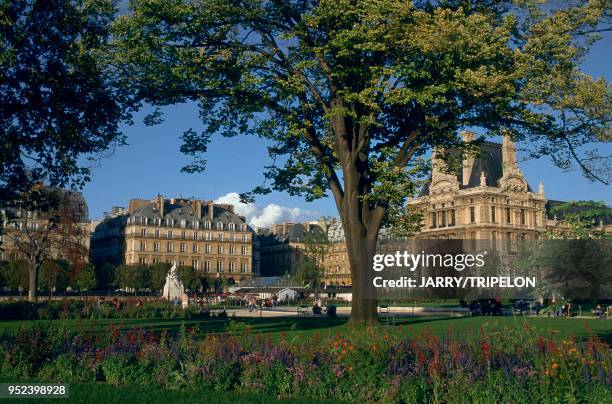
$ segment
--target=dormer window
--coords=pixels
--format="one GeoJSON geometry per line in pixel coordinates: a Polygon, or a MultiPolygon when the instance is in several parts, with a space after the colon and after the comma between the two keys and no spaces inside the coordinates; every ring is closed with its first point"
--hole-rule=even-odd
{"type": "Polygon", "coordinates": [[[223,230],[223,223],[219,222],[217,224],[217,230],[223,230]]]}
{"type": "Polygon", "coordinates": [[[183,219],[182,219],[180,223],[181,225],[181,227],[186,227],[187,223],[187,221],[183,219]]]}
{"type": "Polygon", "coordinates": [[[230,223],[229,225],[229,229],[230,231],[234,231],[235,229],[235,225],[234,223],[230,223]]]}
{"type": "Polygon", "coordinates": [[[205,229],[210,229],[211,227],[211,223],[210,221],[206,221],[204,224],[205,229]]]}
{"type": "Polygon", "coordinates": [[[241,224],[241,231],[247,231],[247,225],[245,224],[241,224]]]}

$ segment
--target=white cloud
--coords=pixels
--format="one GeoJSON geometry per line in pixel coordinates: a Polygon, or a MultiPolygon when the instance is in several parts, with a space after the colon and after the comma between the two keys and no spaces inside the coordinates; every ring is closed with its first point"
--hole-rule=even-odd
{"type": "Polygon", "coordinates": [[[234,191],[216,199],[214,203],[222,203],[234,205],[236,213],[246,217],[246,221],[253,226],[258,227],[268,227],[274,224],[279,224],[285,222],[295,222],[311,220],[318,218],[320,214],[314,211],[305,210],[297,207],[290,208],[271,203],[263,207],[254,203],[241,203],[239,194],[234,191]]]}

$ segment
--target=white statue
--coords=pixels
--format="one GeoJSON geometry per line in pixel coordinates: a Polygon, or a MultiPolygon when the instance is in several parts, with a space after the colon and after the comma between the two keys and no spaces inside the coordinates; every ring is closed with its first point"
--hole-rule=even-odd
{"type": "Polygon", "coordinates": [[[172,300],[176,299],[181,300],[185,294],[184,288],[182,284],[178,279],[176,274],[176,270],[177,266],[175,261],[167,275],[165,284],[163,290],[163,299],[172,300]]]}

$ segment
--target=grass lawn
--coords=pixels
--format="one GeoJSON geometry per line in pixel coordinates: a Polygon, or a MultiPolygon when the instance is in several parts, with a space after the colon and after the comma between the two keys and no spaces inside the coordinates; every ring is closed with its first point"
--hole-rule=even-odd
{"type": "MultiPolygon", "coordinates": [[[[252,333],[268,334],[275,340],[279,338],[281,332],[291,339],[333,336],[337,334],[350,334],[351,330],[347,323],[347,318],[308,317],[304,318],[244,318],[237,317],[228,319],[207,319],[203,320],[185,319],[129,319],[26,321],[0,321],[0,332],[12,333],[20,327],[27,327],[38,325],[76,329],[94,332],[107,332],[111,323],[123,330],[133,328],[143,328],[148,330],[176,332],[183,323],[187,328],[196,327],[201,334],[231,332],[240,333],[248,327],[252,333]]],[[[496,331],[508,327],[522,327],[526,324],[538,335],[557,338],[575,337],[580,339],[595,335],[612,345],[612,321],[595,319],[516,317],[442,317],[426,316],[413,318],[396,318],[395,325],[405,336],[419,334],[427,327],[432,334],[443,336],[450,333],[460,336],[468,333],[477,335],[480,328],[496,331]]],[[[386,321],[381,318],[381,324],[385,325],[386,321]]]]}

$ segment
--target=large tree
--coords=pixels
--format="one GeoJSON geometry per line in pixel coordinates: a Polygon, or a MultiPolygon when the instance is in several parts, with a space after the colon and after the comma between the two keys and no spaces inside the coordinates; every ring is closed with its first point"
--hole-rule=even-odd
{"type": "Polygon", "coordinates": [[[126,93],[115,86],[100,57],[109,39],[109,28],[115,11],[114,0],[1,0],[0,8],[0,208],[19,198],[19,193],[28,191],[35,183],[44,182],[52,186],[81,185],[89,179],[90,168],[101,155],[114,145],[123,143],[123,138],[119,131],[119,123],[129,115],[126,93]]]}
{"type": "MultiPolygon", "coordinates": [[[[415,190],[415,176],[422,172],[422,158],[433,146],[445,150],[465,147],[458,134],[464,128],[478,128],[483,135],[495,135],[505,128],[518,140],[528,140],[533,156],[548,154],[563,169],[576,162],[588,178],[608,182],[610,172],[598,169],[601,158],[583,146],[608,139],[612,105],[609,86],[604,79],[593,79],[578,68],[598,32],[610,18],[607,0],[585,2],[556,9],[537,1],[459,0],[422,1],[386,0],[133,0],[128,14],[117,19],[113,29],[115,71],[138,99],[157,106],[196,101],[200,106],[203,129],[185,131],[181,150],[194,159],[184,170],[191,173],[204,169],[204,153],[213,133],[229,137],[245,133],[267,139],[272,162],[265,173],[266,182],[253,190],[259,194],[281,189],[310,200],[332,195],[343,224],[351,269],[354,297],[351,318],[357,321],[376,321],[376,295],[372,283],[371,259],[382,222],[404,213],[405,200],[415,190]]],[[[158,123],[161,111],[156,109],[147,121],[158,123]]]]}
{"type": "MultiPolygon", "coordinates": [[[[34,302],[37,298],[37,292],[41,267],[47,260],[64,259],[73,267],[80,265],[87,259],[87,251],[86,244],[89,237],[88,225],[80,194],[43,186],[37,186],[28,191],[20,193],[19,199],[13,201],[7,215],[13,218],[4,224],[5,229],[6,249],[10,249],[16,258],[21,258],[28,263],[29,289],[28,299],[34,302]]],[[[47,284],[52,283],[60,269],[57,265],[49,265],[45,272],[47,276],[47,284]]]]}

